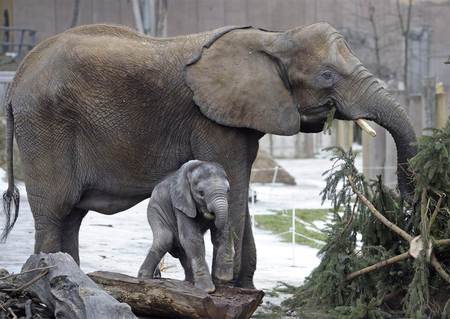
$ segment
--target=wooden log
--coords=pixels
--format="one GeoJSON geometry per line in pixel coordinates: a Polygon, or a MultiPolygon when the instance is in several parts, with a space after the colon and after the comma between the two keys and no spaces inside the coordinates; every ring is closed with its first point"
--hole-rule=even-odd
{"type": "Polygon", "coordinates": [[[22,268],[22,273],[21,277],[22,285],[19,289],[26,289],[30,290],[38,296],[40,300],[48,306],[53,312],[56,318],[91,319],[117,319],[121,318],[132,319],[137,319],[127,304],[121,303],[116,300],[96,285],[89,277],[84,274],[69,254],[59,253],[47,254],[43,253],[31,255],[22,268]],[[37,273],[29,270],[46,267],[46,269],[37,273]]]}
{"type": "Polygon", "coordinates": [[[119,301],[129,304],[136,315],[141,316],[176,318],[212,318],[216,319],[227,318],[250,318],[262,300],[264,293],[258,290],[219,286],[214,294],[208,294],[187,282],[171,279],[161,279],[143,280],[117,273],[99,271],[88,274],[90,278],[119,301]]]}

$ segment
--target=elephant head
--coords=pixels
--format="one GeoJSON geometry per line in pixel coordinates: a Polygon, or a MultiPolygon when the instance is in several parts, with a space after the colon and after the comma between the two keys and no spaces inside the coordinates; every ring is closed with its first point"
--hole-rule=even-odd
{"type": "Polygon", "coordinates": [[[217,37],[204,46],[201,53],[186,66],[185,79],[193,94],[193,99],[205,116],[221,125],[254,129],[264,133],[291,135],[301,132],[317,132],[322,131],[329,112],[336,107],[335,118],[356,121],[360,124],[365,124],[364,119],[375,121],[389,131],[393,137],[397,146],[399,187],[403,196],[409,198],[412,186],[409,180],[407,160],[416,154],[414,130],[405,111],[382,85],[361,63],[351,50],[342,35],[325,22],[297,28],[284,32],[269,32],[251,28],[234,29],[217,37]]]}
{"type": "Polygon", "coordinates": [[[219,164],[194,160],[186,163],[179,170],[175,185],[171,191],[172,203],[178,210],[184,213],[194,219],[199,211],[206,220],[214,220],[215,226],[218,230],[223,230],[228,220],[228,203],[229,183],[224,169],[219,164]]]}

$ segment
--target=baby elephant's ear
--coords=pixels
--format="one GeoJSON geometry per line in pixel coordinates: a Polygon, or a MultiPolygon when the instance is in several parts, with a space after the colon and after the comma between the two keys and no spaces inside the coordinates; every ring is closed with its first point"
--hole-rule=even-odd
{"type": "Polygon", "coordinates": [[[191,186],[189,180],[189,173],[193,171],[197,167],[201,164],[201,161],[196,160],[192,160],[180,166],[182,167],[177,171],[175,180],[171,185],[170,194],[173,206],[177,209],[185,214],[191,218],[195,218],[197,212],[195,203],[192,197],[191,192],[191,186]]]}

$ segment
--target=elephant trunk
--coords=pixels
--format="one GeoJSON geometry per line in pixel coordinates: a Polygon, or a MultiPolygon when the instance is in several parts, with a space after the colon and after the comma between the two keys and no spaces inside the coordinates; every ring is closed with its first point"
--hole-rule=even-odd
{"type": "Polygon", "coordinates": [[[215,217],[215,224],[216,228],[220,230],[224,229],[228,219],[228,202],[227,198],[225,194],[221,194],[214,196],[210,202],[209,200],[208,209],[210,212],[214,213],[215,217]]]}
{"type": "Polygon", "coordinates": [[[412,173],[408,164],[408,160],[417,154],[416,140],[416,136],[410,120],[405,110],[371,73],[364,69],[359,71],[358,80],[353,84],[358,92],[353,91],[353,98],[350,97],[352,107],[344,110],[338,109],[345,117],[355,120],[362,119],[372,120],[389,131],[395,142],[397,150],[397,166],[398,184],[400,192],[403,198],[411,202],[413,197],[414,185],[412,181],[412,173]]]}

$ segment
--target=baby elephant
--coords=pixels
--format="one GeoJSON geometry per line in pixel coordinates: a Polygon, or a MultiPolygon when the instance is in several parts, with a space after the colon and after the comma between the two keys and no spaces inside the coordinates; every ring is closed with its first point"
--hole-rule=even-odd
{"type": "Polygon", "coordinates": [[[214,282],[228,282],[232,280],[233,274],[233,245],[228,223],[228,203],[229,183],[224,169],[216,163],[193,160],[186,163],[178,170],[166,178],[154,188],[148,207],[148,218],[153,234],[153,244],[146,258],[139,271],[138,278],[153,278],[159,273],[158,264],[166,252],[180,260],[185,272],[185,280],[195,284],[195,286],[211,293],[215,290],[214,282]],[[212,279],[205,258],[205,250],[203,236],[207,229],[210,229],[214,251],[212,267],[212,279]]]}

